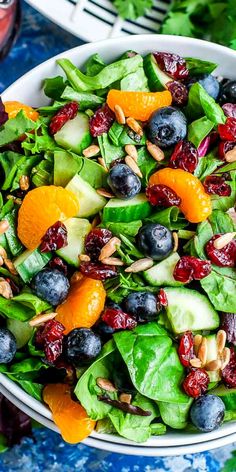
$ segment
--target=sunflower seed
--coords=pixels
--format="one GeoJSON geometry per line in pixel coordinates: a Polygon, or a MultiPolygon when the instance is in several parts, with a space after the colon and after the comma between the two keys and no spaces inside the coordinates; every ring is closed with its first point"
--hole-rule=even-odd
{"type": "Polygon", "coordinates": [[[138,154],[137,150],[135,146],[131,144],[128,144],[125,146],[125,150],[128,156],[129,155],[136,163],[138,159],[138,154]]]}
{"type": "Polygon", "coordinates": [[[111,193],[107,191],[107,190],[103,188],[100,188],[96,190],[97,193],[102,196],[106,198],[114,198],[115,196],[111,193]]]}
{"type": "Polygon", "coordinates": [[[111,256],[116,252],[118,246],[119,248],[121,244],[121,240],[120,239],[116,237],[112,237],[103,247],[101,250],[99,258],[100,262],[101,261],[105,258],[107,258],[111,256]]]}
{"type": "Polygon", "coordinates": [[[131,404],[132,396],[131,394],[125,393],[121,393],[119,397],[119,401],[126,403],[131,404]]]}
{"type": "Polygon", "coordinates": [[[137,164],[131,156],[127,155],[125,158],[125,162],[130,168],[133,172],[141,178],[143,177],[143,176],[137,164]]]}
{"type": "Polygon", "coordinates": [[[236,234],[236,232],[229,232],[224,234],[218,238],[213,242],[214,247],[219,250],[223,248],[233,240],[236,234]]]}
{"type": "Polygon", "coordinates": [[[44,323],[55,318],[57,314],[58,313],[53,312],[51,313],[41,314],[33,318],[29,321],[29,325],[32,327],[34,327],[44,323]]]}
{"type": "Polygon", "coordinates": [[[130,266],[125,269],[125,272],[130,273],[136,273],[144,271],[152,267],[154,263],[152,259],[150,258],[142,258],[144,259],[140,259],[131,264],[130,266]]]}
{"type": "Polygon", "coordinates": [[[107,265],[122,266],[124,265],[123,261],[121,259],[114,257],[109,257],[102,259],[102,263],[107,265]]]}
{"type": "Polygon", "coordinates": [[[159,162],[165,159],[164,153],[161,148],[154,144],[149,141],[146,142],[147,149],[150,154],[153,158],[155,160],[159,162]]]}
{"type": "Polygon", "coordinates": [[[140,136],[143,136],[143,130],[140,124],[134,118],[130,117],[129,116],[126,120],[126,122],[129,128],[130,128],[136,133],[140,136]]]}
{"type": "Polygon", "coordinates": [[[190,359],[190,363],[192,367],[199,368],[203,365],[202,364],[199,358],[192,358],[194,359],[190,359]]]}
{"type": "Polygon", "coordinates": [[[198,350],[198,357],[202,363],[202,365],[205,365],[207,357],[207,339],[205,338],[203,338],[198,350]]]}
{"type": "Polygon", "coordinates": [[[116,392],[117,390],[111,381],[105,378],[98,377],[96,380],[97,385],[102,389],[106,391],[112,392],[116,392]]]}
{"type": "Polygon", "coordinates": [[[116,117],[116,121],[120,124],[124,125],[126,122],[125,115],[123,110],[121,106],[119,105],[115,105],[114,108],[115,115],[116,117]]]}
{"type": "Polygon", "coordinates": [[[226,343],[226,337],[227,339],[226,332],[223,330],[219,330],[217,334],[216,338],[218,353],[220,354],[222,353],[226,343]]]}
{"type": "Polygon", "coordinates": [[[221,361],[217,359],[218,360],[213,360],[208,363],[205,365],[205,369],[208,371],[216,371],[220,369],[221,367],[221,361]]]}
{"type": "Polygon", "coordinates": [[[22,175],[19,180],[20,189],[24,191],[27,191],[29,188],[30,184],[29,177],[26,175],[22,175]]]}
{"type": "Polygon", "coordinates": [[[89,262],[91,260],[89,256],[85,254],[80,254],[79,256],[79,260],[82,262],[89,262]]]}
{"type": "Polygon", "coordinates": [[[178,249],[178,245],[179,241],[178,234],[177,232],[174,232],[172,233],[174,242],[173,252],[176,252],[178,249]]]}
{"type": "Polygon", "coordinates": [[[100,150],[99,146],[93,144],[93,145],[90,146],[83,150],[83,155],[88,158],[93,157],[98,154],[100,150]]]}

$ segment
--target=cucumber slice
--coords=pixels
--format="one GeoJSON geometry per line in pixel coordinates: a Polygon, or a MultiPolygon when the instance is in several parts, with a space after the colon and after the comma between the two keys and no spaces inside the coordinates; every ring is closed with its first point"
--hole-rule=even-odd
{"type": "Polygon", "coordinates": [[[9,319],[11,318],[7,319],[7,327],[12,333],[15,336],[17,344],[17,348],[19,349],[26,345],[33,333],[33,329],[26,320],[26,322],[25,322],[15,319],[9,319]]]}
{"type": "Polygon", "coordinates": [[[61,257],[68,263],[78,268],[79,264],[79,260],[78,256],[84,252],[84,243],[85,237],[91,229],[91,224],[87,219],[71,218],[63,222],[67,230],[67,235],[68,245],[56,251],[57,254],[61,257]]]}
{"type": "Polygon", "coordinates": [[[175,280],[173,276],[173,272],[176,265],[180,258],[179,254],[175,252],[167,258],[144,272],[143,273],[144,278],[150,285],[155,286],[182,286],[182,283],[175,280]]]}
{"type": "Polygon", "coordinates": [[[166,84],[173,81],[173,79],[160,69],[157,63],[153,54],[148,54],[144,59],[144,70],[148,78],[148,82],[150,90],[153,91],[162,91],[162,90],[167,88],[166,84]]]}
{"type": "Polygon", "coordinates": [[[14,262],[14,265],[18,273],[22,279],[25,283],[29,282],[33,277],[36,274],[49,262],[53,255],[50,252],[46,253],[42,253],[37,249],[32,251],[28,250],[24,251],[21,255],[16,258],[14,262]]]}
{"type": "Polygon", "coordinates": [[[78,217],[86,217],[91,216],[97,213],[104,207],[106,203],[106,199],[98,194],[94,188],[88,183],[83,180],[79,175],[75,175],[67,185],[65,188],[69,190],[77,196],[79,204],[79,208],[78,217]]]}
{"type": "MultiPolygon", "coordinates": [[[[217,335],[214,334],[206,336],[207,342],[207,356],[206,363],[208,363],[218,358],[218,350],[217,345],[216,336],[217,335]]],[[[219,370],[217,371],[208,371],[208,374],[210,378],[210,382],[215,382],[220,381],[221,377],[220,376],[220,372],[219,370]]]]}
{"type": "Polygon", "coordinates": [[[189,330],[195,331],[204,330],[209,330],[218,329],[220,320],[218,314],[213,307],[207,297],[196,291],[185,288],[174,288],[168,287],[164,289],[168,300],[168,305],[166,309],[167,316],[174,332],[174,333],[179,334],[189,330]]]}
{"type": "Polygon", "coordinates": [[[84,149],[90,145],[92,141],[92,137],[89,130],[89,117],[85,113],[79,112],[75,118],[67,122],[54,136],[56,143],[63,148],[71,150],[80,155],[84,149]]]}
{"type": "Polygon", "coordinates": [[[139,194],[131,199],[125,200],[116,198],[112,199],[108,202],[104,208],[103,213],[103,222],[131,222],[136,220],[143,219],[151,214],[152,208],[145,195],[146,194],[139,194]]]}

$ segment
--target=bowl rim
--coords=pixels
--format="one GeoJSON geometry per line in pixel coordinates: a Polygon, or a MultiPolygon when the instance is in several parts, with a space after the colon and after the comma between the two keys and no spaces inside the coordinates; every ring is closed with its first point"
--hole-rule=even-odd
{"type": "MultiPolygon", "coordinates": [[[[192,434],[180,432],[181,439],[177,439],[178,435],[176,432],[162,436],[153,436],[145,443],[141,445],[144,448],[163,447],[167,448],[174,447],[181,447],[193,446],[197,444],[203,444],[212,441],[211,448],[213,447],[214,441],[222,439],[227,436],[229,438],[232,434],[236,432],[236,421],[225,423],[220,429],[207,433],[192,434]]],[[[29,80],[33,76],[37,76],[38,72],[48,66],[55,65],[55,61],[59,58],[73,55],[78,52],[78,57],[84,53],[88,55],[96,51],[97,53],[104,47],[109,46],[110,49],[118,44],[127,49],[127,37],[121,37],[99,41],[95,43],[89,43],[70,49],[50,58],[26,73],[7,88],[2,94],[2,100],[10,99],[11,93],[21,85],[26,79],[29,80]]],[[[160,49],[163,50],[162,43],[165,44],[166,50],[181,45],[187,46],[191,52],[191,46],[199,47],[211,52],[222,54],[232,59],[236,59],[236,51],[230,49],[224,46],[216,44],[203,40],[178,36],[163,35],[153,34],[155,35],[146,34],[144,35],[134,35],[129,38],[129,47],[135,47],[136,42],[144,44],[150,44],[150,38],[154,39],[153,46],[155,48],[155,41],[159,41],[160,49]]],[[[12,391],[14,397],[47,420],[52,421],[51,413],[47,407],[24,391],[21,387],[11,380],[7,378],[4,374],[0,374],[0,384],[11,393],[12,391]]],[[[134,448],[141,448],[133,442],[117,436],[93,432],[89,437],[95,440],[109,442],[113,444],[121,445],[125,447],[130,445],[134,448]]],[[[234,438],[227,443],[233,442],[234,438]]]]}

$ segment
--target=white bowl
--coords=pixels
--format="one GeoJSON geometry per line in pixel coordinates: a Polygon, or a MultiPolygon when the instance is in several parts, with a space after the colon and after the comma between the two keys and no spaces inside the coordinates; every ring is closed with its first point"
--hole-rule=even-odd
{"type": "MultiPolygon", "coordinates": [[[[185,56],[191,56],[215,62],[219,64],[217,71],[219,75],[235,79],[236,52],[222,46],[196,39],[173,36],[157,35],[141,35],[122,38],[87,44],[62,53],[57,57],[66,57],[76,64],[81,67],[89,56],[97,52],[107,61],[112,61],[128,49],[132,49],[144,54],[154,50],[173,52],[185,56]]],[[[93,433],[84,443],[98,448],[131,454],[160,455],[171,455],[203,451],[231,443],[236,440],[236,421],[223,424],[218,430],[207,433],[188,433],[180,431],[172,431],[163,436],[154,436],[141,446],[123,438],[113,435],[93,433]]],[[[42,92],[42,81],[47,77],[52,77],[62,73],[57,65],[54,57],[29,72],[8,88],[2,95],[3,100],[18,100],[36,107],[49,102],[42,92]]],[[[49,409],[41,403],[28,395],[15,383],[0,373],[0,386],[8,396],[24,410],[32,411],[31,415],[40,418],[42,423],[52,428],[52,418],[49,409]]]]}

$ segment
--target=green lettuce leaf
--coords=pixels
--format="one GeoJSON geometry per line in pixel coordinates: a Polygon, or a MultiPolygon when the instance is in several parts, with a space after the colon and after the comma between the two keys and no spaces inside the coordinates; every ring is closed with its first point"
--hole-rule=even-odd
{"type": "Polygon", "coordinates": [[[54,100],[59,100],[66,86],[64,79],[60,76],[55,76],[57,77],[49,78],[45,78],[43,86],[45,95],[54,100]]]}
{"type": "Polygon", "coordinates": [[[210,74],[217,68],[218,64],[208,61],[202,60],[197,58],[189,57],[185,57],[186,63],[191,76],[195,77],[199,75],[200,77],[204,74],[210,74]]]}
{"type": "Polygon", "coordinates": [[[171,230],[175,230],[182,229],[188,226],[189,224],[188,222],[180,211],[178,207],[174,206],[158,211],[157,211],[147,218],[147,220],[153,223],[158,223],[163,225],[169,229],[171,230]]]}
{"type": "Polygon", "coordinates": [[[193,400],[191,397],[188,401],[189,402],[177,404],[179,403],[157,402],[159,407],[161,417],[164,423],[172,428],[177,429],[183,429],[187,426],[188,422],[189,411],[193,400]]]}
{"type": "Polygon", "coordinates": [[[226,117],[221,107],[216,102],[206,91],[199,83],[194,83],[190,88],[187,107],[186,105],[185,111],[190,120],[192,120],[205,115],[208,119],[216,125],[221,123],[225,123],[226,117]]]}
{"type": "Polygon", "coordinates": [[[188,137],[187,139],[193,143],[197,149],[205,137],[209,134],[214,127],[214,123],[211,121],[206,117],[201,117],[200,119],[196,120],[191,123],[190,124],[188,128],[188,137]]]}
{"type": "Polygon", "coordinates": [[[68,86],[67,86],[63,92],[60,98],[64,100],[75,101],[79,103],[79,111],[83,111],[89,108],[90,109],[96,108],[100,106],[104,103],[105,99],[94,94],[86,92],[79,92],[75,91],[72,87],[68,86]]]}
{"type": "Polygon", "coordinates": [[[16,140],[20,137],[27,132],[34,130],[37,126],[37,122],[35,122],[26,117],[26,116],[22,110],[17,114],[17,116],[16,117],[8,120],[0,129],[0,147],[10,143],[16,140]]]}

